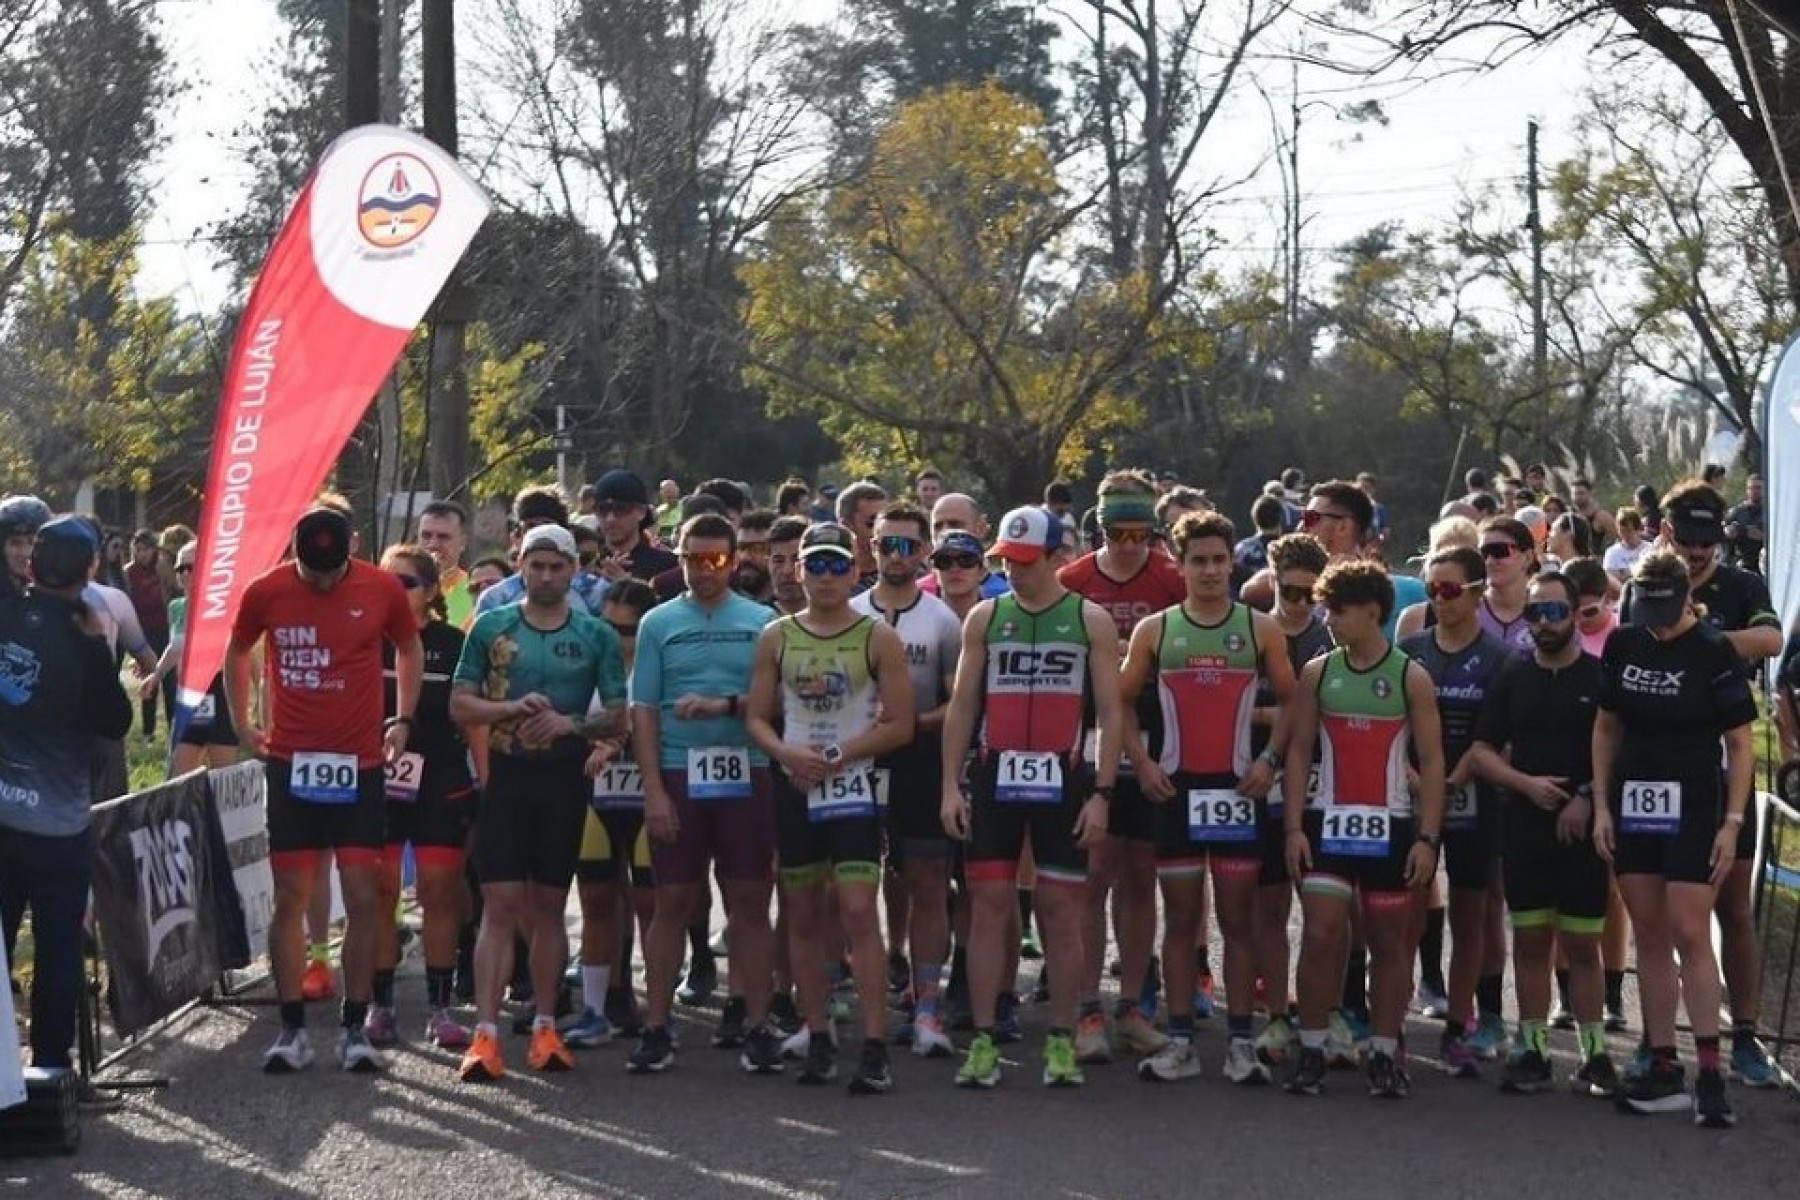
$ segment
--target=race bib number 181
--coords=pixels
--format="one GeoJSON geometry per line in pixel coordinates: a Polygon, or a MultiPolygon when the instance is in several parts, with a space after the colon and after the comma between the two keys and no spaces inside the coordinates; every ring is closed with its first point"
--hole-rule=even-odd
{"type": "Polygon", "coordinates": [[[1622,789],[1620,827],[1623,832],[1634,834],[1671,835],[1680,831],[1682,785],[1678,782],[1627,781],[1622,789]]]}

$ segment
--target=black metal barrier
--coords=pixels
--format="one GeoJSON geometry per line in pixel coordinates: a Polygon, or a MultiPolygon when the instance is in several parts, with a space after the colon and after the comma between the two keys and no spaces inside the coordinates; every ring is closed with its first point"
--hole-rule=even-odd
{"type": "Polygon", "coordinates": [[[1761,822],[1758,851],[1755,902],[1756,925],[1763,969],[1760,1036],[1782,1072],[1784,1086],[1800,1092],[1800,763],[1789,763],[1777,774],[1775,791],[1757,793],[1761,822]]]}

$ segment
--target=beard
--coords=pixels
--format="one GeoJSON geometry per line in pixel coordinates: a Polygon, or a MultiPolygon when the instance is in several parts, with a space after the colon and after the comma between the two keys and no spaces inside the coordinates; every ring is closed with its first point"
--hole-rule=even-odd
{"type": "Polygon", "coordinates": [[[1547,655],[1553,656],[1564,650],[1576,636],[1576,631],[1572,625],[1566,629],[1541,628],[1533,631],[1532,638],[1537,650],[1547,655]]]}
{"type": "Polygon", "coordinates": [[[732,588],[740,593],[760,600],[768,594],[772,583],[772,574],[765,568],[753,562],[741,562],[734,573],[732,581],[732,588]]]}

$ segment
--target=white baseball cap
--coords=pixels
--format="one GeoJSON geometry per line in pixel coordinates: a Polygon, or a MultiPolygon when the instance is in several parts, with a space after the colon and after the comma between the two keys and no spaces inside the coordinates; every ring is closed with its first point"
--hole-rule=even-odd
{"type": "Polygon", "coordinates": [[[571,531],[561,525],[545,524],[536,526],[527,531],[522,540],[519,553],[521,559],[534,551],[547,550],[561,554],[572,562],[579,560],[578,551],[571,531]]]}

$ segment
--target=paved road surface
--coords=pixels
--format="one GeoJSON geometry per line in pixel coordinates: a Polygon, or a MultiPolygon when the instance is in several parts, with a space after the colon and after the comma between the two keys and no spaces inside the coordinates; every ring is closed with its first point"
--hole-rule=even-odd
{"type": "MultiPolygon", "coordinates": [[[[539,1077],[523,1071],[523,1039],[508,1039],[509,1077],[493,1087],[458,1084],[449,1057],[413,1042],[397,1051],[391,1075],[372,1081],[328,1068],[332,1029],[326,1006],[313,1006],[314,1069],[297,1077],[265,1078],[256,1065],[274,1030],[270,1009],[232,1008],[192,1013],[130,1059],[130,1068],[169,1075],[168,1090],[131,1097],[124,1111],[88,1122],[83,1150],[71,1160],[0,1161],[0,1199],[85,1197],[437,1198],[686,1197],[966,1197],[1005,1199],[1326,1196],[1333,1200],[1559,1197],[1756,1197],[1789,1194],[1800,1171],[1800,1104],[1786,1094],[1735,1092],[1743,1121],[1733,1132],[1698,1131],[1686,1116],[1626,1118],[1605,1102],[1567,1094],[1505,1097],[1489,1082],[1451,1081],[1415,1057],[1413,1098],[1399,1104],[1368,1099],[1356,1074],[1336,1074],[1325,1097],[1301,1100],[1272,1089],[1233,1089],[1216,1074],[1224,1045],[1222,1019],[1201,1025],[1208,1077],[1173,1087],[1143,1084],[1126,1064],[1089,1068],[1085,1090],[1049,1092],[1037,1082],[1041,1012],[1027,1011],[1027,1043],[1009,1049],[1009,1076],[995,1093],[962,1093],[949,1084],[955,1066],[896,1053],[897,1090],[882,1098],[851,1098],[841,1087],[799,1088],[792,1075],[752,1079],[737,1068],[735,1055],[706,1046],[713,1010],[690,1010],[681,1025],[684,1047],[674,1071],[656,1078],[627,1076],[622,1045],[582,1053],[576,1073],[539,1077]]],[[[419,1022],[422,985],[415,960],[404,974],[400,998],[409,1031],[419,1022]]],[[[1435,1046],[1435,1028],[1415,1023],[1410,1039],[1417,1048],[1435,1046]]],[[[1571,1035],[1558,1034],[1560,1073],[1572,1071],[1571,1035]]]]}

